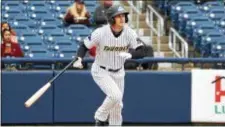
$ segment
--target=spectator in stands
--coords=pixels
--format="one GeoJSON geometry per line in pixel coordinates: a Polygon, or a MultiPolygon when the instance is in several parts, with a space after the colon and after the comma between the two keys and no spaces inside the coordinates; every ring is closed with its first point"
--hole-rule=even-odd
{"type": "Polygon", "coordinates": [[[103,26],[101,25],[107,24],[107,20],[105,14],[106,10],[113,5],[113,1],[111,0],[104,0],[95,10],[93,17],[94,22],[97,26],[98,27],[103,26]]]}
{"type": "Polygon", "coordinates": [[[73,1],[76,3],[73,4],[68,8],[66,13],[64,17],[64,22],[68,24],[84,24],[89,25],[90,23],[89,21],[90,15],[87,9],[86,8],[85,4],[83,0],[77,0],[73,1]]]}
{"type": "MultiPolygon", "coordinates": [[[[1,50],[1,57],[23,57],[24,55],[20,47],[19,43],[16,43],[12,41],[11,36],[11,31],[8,29],[4,29],[1,34],[2,39],[1,50]]],[[[1,68],[9,71],[13,71],[17,70],[17,66],[19,65],[15,64],[6,64],[2,63],[1,66],[2,64],[1,68]]]]}
{"type": "Polygon", "coordinates": [[[19,44],[12,41],[11,36],[12,35],[10,30],[8,29],[4,29],[2,32],[2,36],[1,36],[3,41],[1,45],[1,57],[8,57],[6,56],[13,57],[23,57],[23,53],[21,49],[19,44]]]}
{"type": "Polygon", "coordinates": [[[16,38],[16,33],[7,22],[2,22],[1,25],[1,32],[2,34],[3,30],[7,29],[8,30],[11,32],[11,41],[14,43],[18,43],[17,36],[16,38]]]}

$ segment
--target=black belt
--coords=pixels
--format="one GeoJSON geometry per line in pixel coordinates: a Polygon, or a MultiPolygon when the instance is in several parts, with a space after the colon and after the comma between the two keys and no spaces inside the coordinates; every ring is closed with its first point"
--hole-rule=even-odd
{"type": "MultiPolygon", "coordinates": [[[[121,68],[117,69],[108,69],[108,71],[113,72],[118,72],[121,68]]],[[[106,67],[102,66],[99,67],[103,69],[106,70],[106,67]]]]}

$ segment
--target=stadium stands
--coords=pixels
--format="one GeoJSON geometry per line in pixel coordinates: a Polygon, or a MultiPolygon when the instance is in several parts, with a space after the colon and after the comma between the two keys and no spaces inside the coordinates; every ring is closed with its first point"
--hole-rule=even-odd
{"type": "MultiPolygon", "coordinates": [[[[8,21],[12,27],[16,31],[21,47],[25,53],[25,57],[29,57],[33,59],[37,57],[50,58],[55,58],[62,57],[69,58],[74,57],[79,44],[79,40],[89,35],[92,31],[93,27],[82,25],[75,25],[65,26],[60,16],[64,14],[69,6],[73,4],[73,0],[63,1],[65,0],[47,0],[39,1],[29,0],[13,1],[3,0],[2,3],[2,21],[8,21]]],[[[225,37],[225,12],[224,3],[217,1],[211,2],[207,2],[203,4],[195,4],[194,0],[187,1],[171,0],[162,0],[158,1],[155,1],[155,5],[162,10],[165,14],[169,16],[173,25],[186,40],[200,53],[202,57],[224,57],[225,55],[224,43],[225,37]]],[[[87,1],[85,3],[87,8],[92,16],[95,9],[98,5],[97,1],[87,1]]]]}
{"type": "MultiPolygon", "coordinates": [[[[28,0],[14,1],[2,0],[2,21],[7,21],[12,27],[16,31],[18,38],[20,44],[21,42],[21,47],[25,53],[25,57],[28,57],[33,59],[38,58],[47,58],[62,57],[69,58],[74,57],[77,50],[78,46],[77,38],[81,37],[82,38],[89,35],[93,29],[84,25],[72,25],[68,27],[65,26],[59,16],[65,14],[67,8],[75,1],[71,0],[63,1],[53,0],[44,0],[40,1],[28,0]]],[[[95,8],[98,4],[97,1],[85,1],[88,10],[92,15],[95,8]]]]}
{"type": "Polygon", "coordinates": [[[225,42],[224,43],[225,37],[225,17],[224,19],[225,13],[225,7],[223,2],[221,1],[212,1],[206,2],[202,4],[197,4],[193,1],[187,1],[169,0],[166,0],[162,1],[157,1],[155,5],[160,9],[166,14],[170,16],[172,23],[173,27],[177,29],[182,36],[185,37],[188,42],[194,47],[196,51],[199,51],[202,57],[223,57],[225,56],[225,52],[224,48],[225,42]]]}

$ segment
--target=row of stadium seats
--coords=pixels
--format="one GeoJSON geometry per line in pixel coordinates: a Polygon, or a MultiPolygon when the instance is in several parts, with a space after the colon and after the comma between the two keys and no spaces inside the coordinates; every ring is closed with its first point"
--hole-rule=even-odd
{"type": "MultiPolygon", "coordinates": [[[[219,2],[217,1],[207,2],[201,5],[197,5],[192,1],[179,1],[173,0],[169,2],[166,3],[170,3],[162,9],[168,9],[163,11],[167,12],[171,19],[173,26],[178,30],[180,34],[184,36],[191,45],[193,45],[196,50],[200,52],[202,57],[225,57],[225,9],[223,1],[219,2]]],[[[162,8],[163,7],[158,5],[158,7],[162,8]]],[[[164,2],[163,5],[165,4],[164,2]]]]}
{"type": "MultiPolygon", "coordinates": [[[[59,1],[55,0],[37,1],[9,1],[3,0],[2,3],[2,19],[5,21],[10,21],[14,19],[16,17],[25,18],[29,18],[34,20],[37,21],[46,17],[58,18],[62,18],[62,15],[66,13],[67,8],[73,4],[73,2],[71,1],[59,1]]],[[[85,4],[87,8],[91,15],[94,13],[95,9],[98,5],[99,4],[95,1],[85,1],[85,4]]]]}
{"type": "Polygon", "coordinates": [[[53,25],[41,26],[37,33],[32,31],[25,25],[21,25],[19,26],[13,26],[13,28],[17,31],[18,35],[18,40],[20,43],[22,48],[25,53],[25,57],[54,57],[59,57],[58,53],[59,54],[61,53],[60,57],[73,57],[79,45],[79,40],[80,40],[87,36],[91,33],[91,28],[90,30],[87,26],[81,25],[71,25],[64,29],[56,27],[58,26],[53,25]],[[34,55],[29,55],[31,54],[36,54],[34,55]]]}
{"type": "MultiPolygon", "coordinates": [[[[93,28],[84,25],[78,24],[71,25],[67,27],[63,25],[62,19],[54,16],[54,14],[63,14],[68,7],[73,4],[74,0],[60,1],[56,0],[36,1],[32,0],[28,1],[27,0],[21,1],[10,1],[2,0],[2,21],[8,22],[15,31],[17,35],[18,41],[20,43],[21,47],[24,52],[25,57],[34,58],[54,58],[58,57],[63,58],[70,58],[74,57],[79,45],[80,40],[87,36],[91,33],[93,28]],[[32,15],[35,14],[36,16],[32,15]],[[31,16],[28,15],[31,14],[31,16]]],[[[85,5],[86,5],[88,9],[93,6],[93,12],[96,6],[96,1],[85,1],[85,5]]]]}

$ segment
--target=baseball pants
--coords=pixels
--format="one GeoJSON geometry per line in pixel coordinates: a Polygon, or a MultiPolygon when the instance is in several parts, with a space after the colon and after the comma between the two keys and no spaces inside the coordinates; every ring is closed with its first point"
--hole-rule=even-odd
{"type": "Polygon", "coordinates": [[[94,62],[92,66],[91,73],[93,78],[96,83],[100,88],[106,95],[106,97],[102,104],[97,110],[94,117],[96,119],[103,121],[109,120],[109,125],[122,125],[122,116],[123,100],[122,102],[124,91],[124,79],[125,73],[124,68],[122,68],[117,72],[111,72],[104,69],[100,68],[100,66],[95,63],[94,62]]]}

